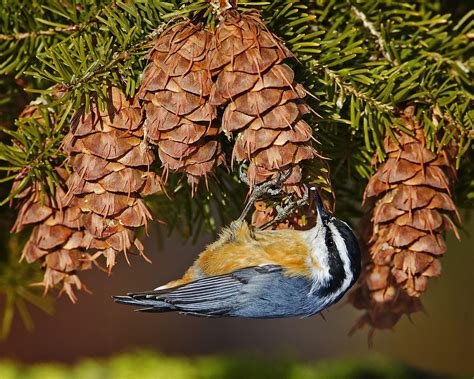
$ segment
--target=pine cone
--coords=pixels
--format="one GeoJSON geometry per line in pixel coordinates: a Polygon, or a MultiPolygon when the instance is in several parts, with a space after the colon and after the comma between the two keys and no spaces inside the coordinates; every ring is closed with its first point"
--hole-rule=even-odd
{"type": "Polygon", "coordinates": [[[369,245],[370,260],[366,265],[360,281],[360,287],[353,293],[352,300],[356,307],[367,310],[359,325],[366,323],[375,328],[391,328],[403,314],[408,314],[422,309],[418,298],[426,290],[428,278],[441,275],[441,265],[439,259],[446,251],[446,246],[443,236],[444,232],[451,229],[458,235],[455,225],[449,215],[454,213],[460,222],[458,213],[451,197],[450,189],[455,178],[454,157],[456,150],[453,146],[444,147],[438,156],[427,148],[422,124],[414,119],[414,107],[408,107],[401,116],[401,120],[406,128],[413,132],[413,137],[400,131],[394,133],[399,143],[397,144],[387,135],[384,145],[388,158],[378,169],[369,182],[365,191],[364,199],[375,198],[376,202],[372,214],[372,235],[369,245]]]}
{"type": "MultiPolygon", "coordinates": [[[[106,257],[109,271],[115,263],[116,254],[122,250],[125,254],[134,246],[143,254],[143,247],[135,235],[135,228],[145,225],[152,215],[141,197],[163,190],[160,178],[148,170],[155,158],[143,138],[140,110],[129,103],[118,89],[111,88],[105,110],[100,110],[97,100],[93,99],[87,112],[83,107],[75,115],[70,132],[63,141],[64,149],[69,155],[69,163],[73,169],[72,175],[62,167],[55,167],[57,182],[47,184],[34,182],[14,197],[21,201],[17,219],[11,232],[19,232],[27,226],[34,226],[30,237],[23,250],[22,257],[29,263],[40,260],[45,271],[42,284],[46,290],[62,283],[62,292],[66,292],[72,301],[77,301],[72,287],[85,289],[76,272],[92,267],[90,263],[102,254],[106,257]],[[54,188],[54,195],[45,190],[40,187],[54,188]]],[[[26,107],[21,117],[41,118],[34,105],[26,107]]],[[[22,172],[14,182],[12,192],[17,192],[26,172],[22,172]]]]}
{"type": "Polygon", "coordinates": [[[84,229],[82,247],[97,252],[93,255],[94,259],[102,255],[106,257],[109,270],[114,266],[117,253],[124,252],[127,259],[127,253],[134,247],[143,255],[143,246],[135,235],[135,228],[145,226],[152,216],[142,197],[162,190],[160,178],[149,169],[155,158],[143,137],[140,109],[128,102],[118,88],[111,88],[105,110],[101,110],[96,100],[92,101],[87,111],[83,108],[78,111],[73,119],[71,131],[65,138],[64,149],[70,155],[69,162],[73,169],[73,174],[67,179],[67,206],[81,209],[81,225],[84,229]]]}
{"type": "Polygon", "coordinates": [[[208,65],[208,59],[212,36],[210,32],[187,21],[176,25],[166,31],[158,38],[149,54],[150,63],[145,70],[138,96],[145,104],[147,137],[159,147],[159,156],[164,168],[165,175],[169,170],[185,172],[194,192],[200,178],[211,174],[215,167],[225,162],[221,147],[215,137],[218,132],[216,121],[216,107],[212,105],[208,101],[212,83],[208,65]]]}
{"type": "MultiPolygon", "coordinates": [[[[91,268],[90,255],[80,246],[83,234],[81,230],[81,210],[76,207],[69,207],[65,204],[66,188],[65,183],[69,176],[68,172],[63,168],[55,167],[52,175],[56,176],[56,182],[50,182],[50,177],[46,178],[47,183],[32,181],[21,192],[16,193],[22,185],[28,172],[28,166],[23,171],[19,173],[13,184],[11,192],[16,194],[14,198],[20,200],[18,215],[11,232],[19,232],[29,226],[33,226],[31,234],[23,249],[21,259],[25,259],[29,263],[40,261],[42,267],[45,271],[42,283],[46,292],[52,287],[62,283],[61,293],[65,291],[72,301],[76,301],[73,287],[87,290],[78,277],[76,272],[91,268]],[[45,189],[54,188],[54,194],[45,189]]],[[[39,123],[44,123],[43,115],[39,111],[35,101],[25,107],[19,118],[33,118],[39,123]]]]}
{"type": "MultiPolygon", "coordinates": [[[[76,207],[67,207],[64,200],[66,195],[64,189],[66,181],[69,175],[65,169],[55,168],[59,176],[60,183],[55,186],[55,196],[50,195],[41,191],[39,183],[34,183],[14,197],[21,200],[17,219],[11,232],[19,232],[27,226],[34,225],[31,235],[24,247],[21,258],[30,263],[40,260],[45,271],[44,278],[42,284],[47,292],[49,288],[62,284],[62,292],[66,292],[72,301],[77,301],[73,289],[73,285],[79,290],[85,288],[76,273],[91,267],[90,256],[82,246],[83,232],[81,228],[81,210],[76,207]]],[[[16,190],[22,179],[18,178],[14,183],[12,191],[16,190]]]]}
{"type": "Polygon", "coordinates": [[[233,157],[239,161],[249,160],[248,176],[252,185],[262,183],[283,170],[292,169],[292,174],[284,184],[288,186],[296,186],[302,179],[301,169],[299,165],[301,161],[319,156],[311,144],[312,132],[310,126],[300,117],[310,111],[303,101],[305,92],[302,86],[294,82],[294,71],[282,61],[293,56],[277,37],[266,29],[257,13],[238,14],[230,10],[224,14],[224,18],[216,28],[215,37],[215,46],[210,53],[209,66],[212,73],[217,76],[210,95],[211,104],[225,107],[222,119],[222,129],[229,137],[233,132],[238,132],[233,150],[233,157]]]}

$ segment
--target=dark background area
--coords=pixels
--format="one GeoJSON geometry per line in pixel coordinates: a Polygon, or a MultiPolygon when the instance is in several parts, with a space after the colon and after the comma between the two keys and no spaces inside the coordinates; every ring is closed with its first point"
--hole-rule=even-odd
{"type": "Polygon", "coordinates": [[[39,311],[34,311],[35,329],[31,332],[26,331],[20,321],[16,318],[10,337],[0,345],[0,357],[15,359],[24,362],[54,361],[73,362],[86,357],[101,357],[138,348],[150,348],[169,355],[192,355],[234,353],[271,357],[280,356],[313,361],[379,352],[389,357],[430,372],[445,373],[473,373],[474,329],[473,242],[474,220],[466,220],[462,243],[450,235],[448,239],[448,252],[442,260],[444,272],[439,279],[430,281],[429,288],[423,300],[426,311],[414,315],[411,323],[405,316],[393,331],[376,332],[372,350],[367,345],[367,330],[360,331],[350,338],[348,333],[360,314],[343,300],[325,312],[326,322],[320,316],[304,319],[257,320],[233,319],[208,319],[172,314],[146,314],[133,312],[132,308],[115,304],[111,300],[112,295],[130,291],[150,289],[169,280],[180,276],[210,239],[201,239],[195,246],[184,245],[179,238],[162,236],[153,229],[146,241],[146,250],[155,263],[151,265],[138,258],[133,259],[129,268],[123,258],[110,277],[94,269],[82,276],[94,295],[81,293],[77,304],[73,305],[64,297],[58,300],[54,316],[49,316],[39,311]]]}

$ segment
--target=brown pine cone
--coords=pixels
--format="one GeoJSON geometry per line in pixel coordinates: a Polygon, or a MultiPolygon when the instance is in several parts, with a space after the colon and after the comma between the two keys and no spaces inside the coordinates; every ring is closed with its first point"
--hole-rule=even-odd
{"type": "Polygon", "coordinates": [[[145,106],[146,114],[145,128],[150,141],[158,145],[160,158],[165,174],[169,171],[177,171],[186,173],[189,182],[192,186],[194,192],[201,176],[207,179],[217,165],[225,163],[220,144],[215,137],[219,131],[216,121],[216,107],[208,102],[212,84],[208,61],[209,51],[211,45],[212,35],[207,29],[203,29],[189,22],[182,22],[165,31],[156,41],[149,55],[150,62],[145,70],[138,96],[145,106]]]}
{"type": "Polygon", "coordinates": [[[230,11],[224,13],[224,18],[216,28],[214,46],[210,54],[209,67],[213,75],[217,75],[210,96],[211,104],[225,108],[222,118],[222,129],[227,136],[237,133],[236,141],[233,150],[233,158],[239,161],[249,160],[248,176],[252,185],[264,182],[283,170],[292,169],[292,174],[285,182],[285,186],[298,186],[302,178],[300,162],[320,156],[311,145],[312,132],[310,126],[300,118],[310,110],[303,100],[305,92],[302,86],[294,82],[294,71],[282,61],[293,56],[277,37],[266,29],[257,13],[250,12],[241,14],[230,11]]]}
{"type": "Polygon", "coordinates": [[[363,271],[360,282],[360,287],[352,294],[352,301],[356,307],[368,311],[361,320],[360,325],[366,323],[375,328],[391,328],[403,314],[409,314],[422,308],[418,298],[426,290],[429,277],[440,276],[441,266],[439,259],[447,250],[443,235],[445,231],[453,229],[459,238],[456,227],[450,216],[454,214],[460,222],[459,215],[451,197],[451,188],[455,179],[454,157],[456,150],[455,146],[444,147],[438,155],[427,149],[422,124],[416,120],[414,107],[408,107],[401,116],[401,120],[406,128],[413,132],[413,137],[400,131],[395,132],[398,144],[387,135],[384,145],[388,158],[378,169],[367,185],[364,197],[377,199],[372,214],[372,236],[369,243],[370,258],[363,271]]]}
{"type": "Polygon", "coordinates": [[[111,88],[105,109],[101,110],[97,101],[93,99],[88,110],[80,109],[75,116],[71,128],[71,132],[65,137],[64,148],[69,155],[69,163],[74,171],[67,181],[67,206],[81,209],[81,224],[84,229],[82,245],[85,249],[95,251],[94,259],[101,255],[105,256],[109,270],[114,266],[117,253],[124,252],[127,259],[127,253],[135,247],[143,255],[143,246],[135,235],[135,228],[145,226],[152,216],[142,197],[163,190],[160,178],[149,169],[155,158],[154,153],[147,147],[141,122],[141,110],[129,102],[118,88],[111,88]]]}
{"type": "MultiPolygon", "coordinates": [[[[81,228],[81,210],[76,207],[68,207],[65,203],[65,182],[69,175],[65,169],[57,168],[56,170],[60,178],[60,183],[55,186],[55,196],[50,195],[41,191],[39,183],[34,183],[14,197],[21,200],[16,221],[11,232],[19,232],[29,225],[34,225],[31,235],[24,247],[21,259],[25,259],[29,263],[39,260],[45,272],[42,284],[46,292],[51,288],[62,283],[61,292],[66,292],[73,303],[77,300],[73,290],[74,285],[78,290],[85,289],[76,272],[91,268],[90,256],[82,246],[83,232],[81,228]]],[[[18,178],[14,183],[12,191],[16,190],[22,179],[18,178]]]]}

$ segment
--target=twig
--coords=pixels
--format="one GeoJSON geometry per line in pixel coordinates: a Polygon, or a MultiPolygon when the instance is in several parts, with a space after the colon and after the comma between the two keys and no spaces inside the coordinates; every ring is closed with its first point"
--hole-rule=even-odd
{"type": "Polygon", "coordinates": [[[75,32],[80,30],[87,26],[97,22],[98,21],[98,17],[102,15],[104,9],[115,9],[117,6],[116,1],[113,1],[112,3],[98,10],[98,12],[87,21],[80,23],[76,25],[71,25],[64,27],[57,27],[44,30],[25,32],[16,33],[8,34],[0,34],[0,41],[14,40],[18,41],[30,38],[34,38],[39,36],[43,36],[54,35],[55,33],[68,32],[75,32]]]}
{"type": "Polygon", "coordinates": [[[0,41],[14,40],[18,41],[30,38],[34,38],[40,36],[55,35],[53,34],[64,32],[74,32],[79,30],[83,27],[83,23],[78,25],[73,25],[65,27],[60,27],[52,28],[45,30],[26,32],[11,34],[0,34],[0,41]]]}
{"type": "Polygon", "coordinates": [[[326,66],[322,64],[315,60],[310,62],[312,67],[309,67],[309,70],[314,73],[315,70],[319,71],[323,71],[330,79],[334,81],[347,92],[352,94],[357,97],[370,104],[382,111],[391,113],[395,112],[396,108],[390,105],[379,101],[359,91],[354,87],[350,84],[344,81],[342,77],[326,66]]]}
{"type": "Polygon", "coordinates": [[[363,24],[376,39],[376,44],[384,57],[388,61],[398,67],[399,63],[391,57],[387,49],[386,48],[385,43],[381,35],[372,23],[370,22],[365,14],[354,6],[351,6],[351,10],[355,15],[363,24]]]}

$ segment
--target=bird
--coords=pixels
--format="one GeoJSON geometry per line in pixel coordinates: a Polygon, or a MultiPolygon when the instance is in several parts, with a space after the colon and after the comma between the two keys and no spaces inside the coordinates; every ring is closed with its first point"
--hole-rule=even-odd
{"type": "MultiPolygon", "coordinates": [[[[177,312],[192,316],[257,318],[261,319],[295,317],[309,317],[322,311],[342,298],[359,277],[361,266],[360,248],[357,239],[348,224],[334,217],[325,210],[318,192],[311,188],[314,193],[317,212],[316,224],[310,230],[284,230],[254,229],[245,220],[243,215],[221,231],[219,238],[203,251],[180,279],[174,280],[151,291],[130,293],[125,296],[113,296],[114,302],[140,307],[137,311],[150,312],[177,312]]],[[[267,189],[268,185],[255,190],[245,208],[249,210],[248,204],[267,189]]]]}

